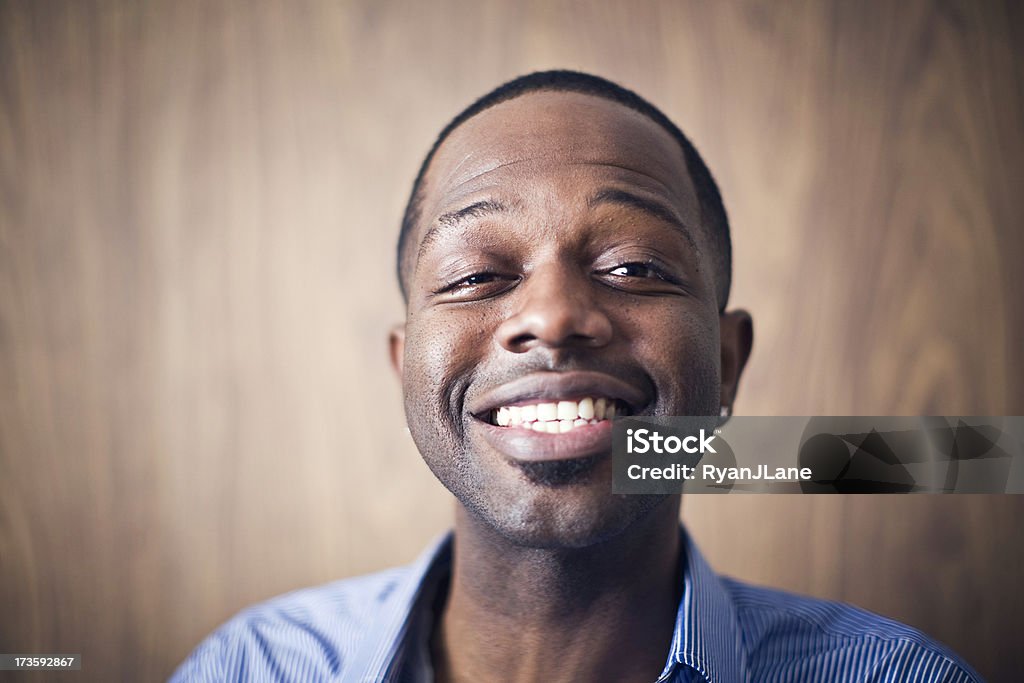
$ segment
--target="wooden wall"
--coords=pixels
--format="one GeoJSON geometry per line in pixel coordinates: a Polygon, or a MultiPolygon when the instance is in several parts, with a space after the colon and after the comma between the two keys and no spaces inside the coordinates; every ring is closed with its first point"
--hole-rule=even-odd
{"type": "MultiPolygon", "coordinates": [[[[737,409],[744,414],[1024,414],[1024,191],[1024,12],[1011,2],[491,2],[32,2],[0,3],[0,652],[82,652],[84,671],[46,680],[161,680],[215,626],[246,604],[291,589],[407,561],[450,522],[452,503],[420,461],[403,428],[398,388],[388,372],[384,341],[388,326],[403,316],[392,268],[393,244],[409,184],[435,134],[463,105],[505,79],[544,67],[582,68],[616,79],[653,100],[690,133],[720,181],[733,220],[736,249],[734,303],[754,313],[758,339],[737,409]]],[[[729,497],[685,500],[684,518],[717,567],[733,575],[858,604],[907,621],[951,644],[993,681],[1020,681],[1024,499],[1017,497],[729,497]]]]}

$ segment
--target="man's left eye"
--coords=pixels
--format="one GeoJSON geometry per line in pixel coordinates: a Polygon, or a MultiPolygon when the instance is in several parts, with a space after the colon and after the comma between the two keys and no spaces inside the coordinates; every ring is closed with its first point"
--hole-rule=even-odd
{"type": "Polygon", "coordinates": [[[651,265],[640,262],[632,262],[619,265],[606,271],[606,274],[623,277],[650,278],[667,279],[660,271],[651,265]]]}

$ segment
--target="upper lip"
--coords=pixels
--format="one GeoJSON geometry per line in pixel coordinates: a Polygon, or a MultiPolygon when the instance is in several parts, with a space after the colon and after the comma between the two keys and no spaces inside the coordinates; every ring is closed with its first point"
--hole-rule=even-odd
{"type": "Polygon", "coordinates": [[[485,392],[470,403],[470,413],[482,420],[490,411],[517,403],[566,400],[572,400],[589,396],[620,400],[628,405],[633,415],[649,402],[647,393],[629,382],[601,372],[589,371],[569,371],[561,372],[549,371],[530,374],[501,385],[485,392]]]}

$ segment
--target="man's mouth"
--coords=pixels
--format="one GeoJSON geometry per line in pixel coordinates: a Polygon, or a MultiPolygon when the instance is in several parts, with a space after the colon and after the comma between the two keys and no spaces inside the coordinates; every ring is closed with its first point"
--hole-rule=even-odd
{"type": "Polygon", "coordinates": [[[598,424],[616,417],[630,414],[630,407],[625,401],[598,396],[587,396],[576,400],[536,401],[504,406],[489,411],[488,418],[490,424],[502,427],[524,429],[553,434],[566,433],[578,428],[598,424]]]}
{"type": "Polygon", "coordinates": [[[609,454],[611,449],[612,420],[617,417],[637,414],[650,403],[651,393],[643,387],[602,372],[586,371],[532,373],[491,389],[469,402],[468,409],[484,440],[505,457],[517,462],[535,462],[576,459],[609,454]]]}

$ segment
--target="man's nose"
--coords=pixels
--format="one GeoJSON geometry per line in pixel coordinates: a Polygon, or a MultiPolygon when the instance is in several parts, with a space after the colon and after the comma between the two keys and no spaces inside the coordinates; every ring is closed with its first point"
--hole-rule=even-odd
{"type": "Polygon", "coordinates": [[[505,349],[517,353],[525,352],[539,346],[553,348],[598,348],[608,344],[612,337],[612,322],[595,299],[594,284],[583,274],[570,273],[560,266],[534,270],[517,288],[516,299],[512,314],[497,329],[498,340],[505,349]]]}

